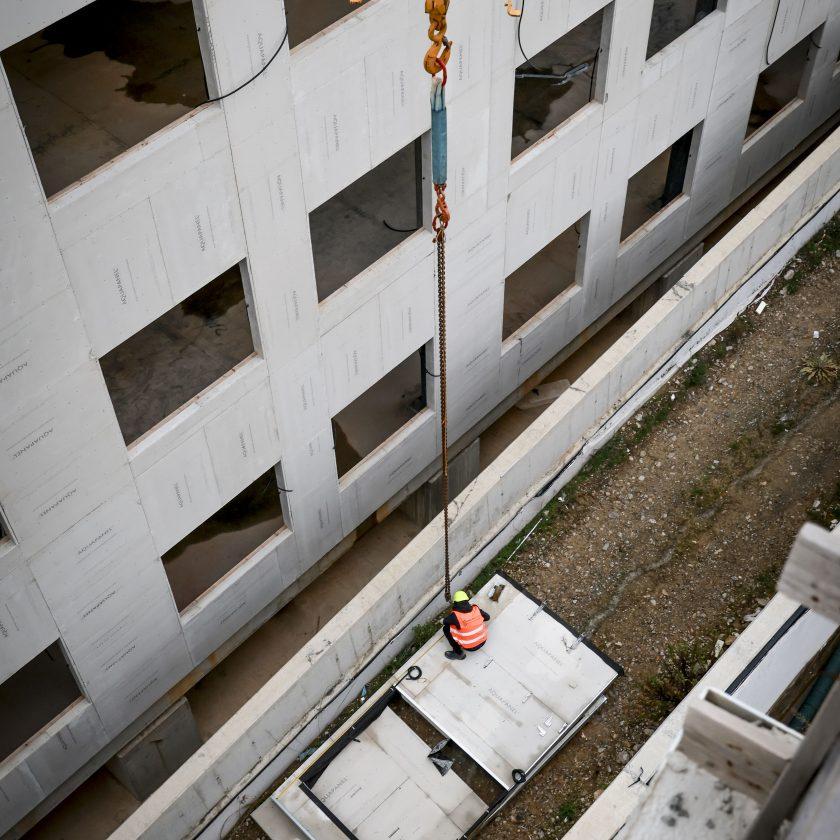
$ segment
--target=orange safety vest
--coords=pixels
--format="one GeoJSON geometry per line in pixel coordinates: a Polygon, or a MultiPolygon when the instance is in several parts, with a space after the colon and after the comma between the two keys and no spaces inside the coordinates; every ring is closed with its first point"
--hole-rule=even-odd
{"type": "Polygon", "coordinates": [[[473,605],[470,613],[461,612],[453,609],[453,614],[456,618],[457,626],[451,626],[450,630],[453,640],[463,648],[468,649],[474,649],[487,640],[487,628],[478,606],[473,605]]]}

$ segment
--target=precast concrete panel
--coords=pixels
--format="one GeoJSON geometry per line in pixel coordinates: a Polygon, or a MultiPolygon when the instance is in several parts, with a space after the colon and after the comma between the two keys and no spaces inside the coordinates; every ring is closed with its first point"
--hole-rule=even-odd
{"type": "Polygon", "coordinates": [[[382,337],[379,331],[368,327],[380,323],[380,300],[376,298],[366,303],[323,336],[321,342],[323,362],[326,370],[326,380],[327,396],[331,415],[335,415],[384,375],[382,359],[382,337]]]}
{"type": "Polygon", "coordinates": [[[67,776],[108,742],[108,737],[92,704],[86,700],[80,699],[49,725],[33,744],[25,764],[43,793],[53,791],[63,783],[67,776]]]}
{"type": "Polygon", "coordinates": [[[176,300],[182,300],[241,260],[245,253],[244,238],[230,151],[226,149],[152,196],[151,202],[165,263],[176,300]]]}
{"type": "Polygon", "coordinates": [[[99,358],[173,306],[175,299],[165,267],[156,224],[150,201],[145,199],[80,240],[64,249],[64,261],[95,353],[99,358]]]}
{"type": "Polygon", "coordinates": [[[226,500],[221,496],[213,469],[211,456],[204,430],[198,430],[175,449],[143,472],[136,475],[137,486],[159,552],[163,553],[173,546],[222,506],[226,500]]]}
{"type": "Polygon", "coordinates": [[[0,330],[0,421],[9,417],[32,394],[52,386],[87,361],[89,353],[85,332],[75,306],[72,293],[68,288],[48,299],[40,306],[0,330]]]}
{"type": "Polygon", "coordinates": [[[183,614],[184,631],[193,660],[197,665],[209,656],[248,621],[293,582],[286,570],[294,567],[296,559],[295,541],[288,529],[284,529],[280,534],[269,538],[266,545],[255,550],[196,600],[183,614]]]}
{"type": "Polygon", "coordinates": [[[232,406],[208,423],[205,432],[214,471],[222,498],[231,498],[251,481],[254,477],[280,461],[279,433],[274,414],[274,406],[267,380],[244,396],[232,406]]]}
{"type": "MultiPolygon", "coordinates": [[[[191,112],[151,137],[145,142],[133,147],[71,187],[52,197],[47,205],[59,244],[64,249],[84,238],[144,200],[150,200],[160,192],[170,190],[175,181],[188,178],[191,170],[204,168],[206,162],[229,150],[224,114],[218,105],[206,105],[191,112]]],[[[190,236],[193,243],[198,234],[191,231],[190,236]]]]}
{"type": "Polygon", "coordinates": [[[4,681],[52,643],[59,636],[54,619],[39,587],[28,568],[24,564],[10,568],[0,579],[0,625],[0,682],[4,681]]]}
{"type": "MultiPolygon", "coordinates": [[[[43,201],[43,195],[9,90],[5,74],[0,65],[0,147],[3,151],[3,165],[0,169],[0,285],[3,303],[0,307],[0,330],[4,330],[67,286],[67,279],[62,266],[60,255],[43,201]]],[[[8,375],[8,369],[3,369],[0,376],[8,375]]]]}

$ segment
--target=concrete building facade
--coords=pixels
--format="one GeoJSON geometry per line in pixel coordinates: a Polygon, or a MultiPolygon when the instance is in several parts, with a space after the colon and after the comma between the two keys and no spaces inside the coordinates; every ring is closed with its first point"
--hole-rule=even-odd
{"type": "MultiPolygon", "coordinates": [[[[429,469],[439,454],[435,391],[436,299],[428,175],[428,81],[420,62],[427,43],[422,3],[375,0],[353,11],[342,2],[304,2],[208,0],[124,4],[135,14],[173,13],[178,32],[195,25],[198,45],[153,67],[151,82],[128,75],[120,102],[88,83],[103,76],[96,45],[78,46],[78,32],[99,7],[76,0],[1,1],[0,6],[0,295],[0,711],[6,724],[0,744],[0,832],[7,830],[153,710],[178,698],[190,676],[292,595],[331,550],[429,469]],[[199,61],[201,72],[162,103],[153,93],[199,61]],[[265,66],[279,46],[277,57],[253,83],[215,103],[265,66]]],[[[680,16],[657,0],[532,0],[519,26],[500,0],[453,0],[448,31],[455,42],[448,83],[450,164],[449,315],[450,438],[460,438],[839,109],[840,8],[828,0],[730,0],[680,16]],[[527,78],[523,52],[548,76],[586,65],[576,80],[527,78]],[[566,99],[526,87],[558,81],[566,99]]]]}

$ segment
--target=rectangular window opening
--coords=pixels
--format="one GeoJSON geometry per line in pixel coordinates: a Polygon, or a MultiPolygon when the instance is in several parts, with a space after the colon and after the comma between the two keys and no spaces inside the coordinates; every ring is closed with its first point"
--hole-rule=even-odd
{"type": "Polygon", "coordinates": [[[307,40],[343,18],[354,13],[363,7],[357,5],[353,5],[347,0],[285,0],[286,19],[289,30],[289,47],[293,48],[307,40]]]}
{"type": "Polygon", "coordinates": [[[807,82],[806,69],[813,43],[813,32],[794,46],[762,71],[758,77],[753,101],[746,130],[745,139],[770,122],[788,105],[804,94],[804,88],[807,82]]]}
{"type": "Polygon", "coordinates": [[[506,278],[504,292],[503,341],[530,321],[565,292],[580,282],[583,263],[582,258],[589,218],[588,214],[564,231],[506,278]]]}
{"type": "Polygon", "coordinates": [[[594,14],[534,56],[527,54],[527,47],[517,48],[517,57],[528,56],[516,69],[514,93],[511,157],[515,158],[525,150],[561,125],[591,101],[600,101],[604,93],[598,88],[606,65],[606,53],[612,16],[612,4],[594,14]]]}
{"type": "Polygon", "coordinates": [[[126,444],[132,443],[252,354],[255,348],[243,281],[243,265],[237,264],[206,285],[100,358],[101,367],[126,444]]]}
{"type": "Polygon", "coordinates": [[[689,131],[630,178],[628,184],[621,229],[621,241],[623,242],[679,197],[689,191],[691,166],[696,156],[696,147],[700,133],[699,127],[689,131]]]}
{"type": "Polygon", "coordinates": [[[280,484],[276,470],[272,467],[163,555],[162,560],[179,611],[183,611],[270,538],[285,526],[280,496],[280,484]]]}
{"type": "Polygon", "coordinates": [[[332,419],[334,442],[338,475],[342,477],[427,407],[426,379],[428,344],[413,353],[347,406],[332,419]]]}
{"type": "Polygon", "coordinates": [[[421,139],[417,139],[403,148],[311,212],[309,218],[318,298],[321,302],[402,242],[423,224],[422,169],[421,139]]]}
{"type": "Polygon", "coordinates": [[[654,0],[646,54],[648,60],[690,29],[698,22],[717,8],[719,0],[654,0]]]}
{"type": "Polygon", "coordinates": [[[82,696],[80,689],[62,650],[60,643],[56,641],[0,684],[0,763],[32,738],[82,696]]]}
{"type": "Polygon", "coordinates": [[[95,0],[0,53],[46,195],[50,196],[90,173],[207,100],[207,90],[192,3],[179,0],[144,2],[137,0],[95,0]]]}

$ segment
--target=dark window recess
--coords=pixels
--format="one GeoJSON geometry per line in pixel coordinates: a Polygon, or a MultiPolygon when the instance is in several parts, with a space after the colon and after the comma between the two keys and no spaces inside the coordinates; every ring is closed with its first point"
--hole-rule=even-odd
{"type": "Polygon", "coordinates": [[[717,0],[654,0],[646,56],[647,60],[663,49],[717,8],[717,0]]]}
{"type": "Polygon", "coordinates": [[[402,149],[311,212],[309,217],[318,299],[323,300],[391,250],[422,225],[422,176],[420,141],[416,140],[402,149]]]}
{"type": "Polygon", "coordinates": [[[506,278],[504,293],[503,339],[507,338],[530,320],[565,291],[577,283],[580,264],[579,251],[589,217],[585,217],[564,231],[506,278]]]}
{"type": "Polygon", "coordinates": [[[798,97],[803,83],[804,71],[808,61],[811,36],[807,36],[765,69],[758,77],[745,137],[748,137],[778,114],[786,106],[798,97]]]}
{"type": "Polygon", "coordinates": [[[104,164],[205,101],[207,92],[192,3],[136,0],[97,0],[3,51],[2,59],[46,194],[50,196],[104,164]]]}
{"type": "Polygon", "coordinates": [[[350,4],[349,0],[286,0],[285,4],[287,24],[289,28],[289,44],[291,49],[312,37],[334,23],[358,10],[360,6],[350,4]]]}
{"type": "Polygon", "coordinates": [[[425,347],[413,353],[334,417],[332,423],[338,475],[341,477],[395,433],[427,405],[425,383],[424,367],[427,354],[425,347]]]}
{"type": "Polygon", "coordinates": [[[103,356],[100,363],[122,433],[127,444],[134,441],[249,356],[254,350],[240,267],[236,265],[103,356]]]}
{"type": "Polygon", "coordinates": [[[625,240],[686,190],[687,172],[691,155],[694,130],[688,132],[629,179],[621,231],[621,241],[625,240]]]}
{"type": "Polygon", "coordinates": [[[79,688],[61,649],[60,643],[56,641],[3,682],[0,686],[0,762],[8,757],[82,696],[79,688]]]}
{"type": "Polygon", "coordinates": [[[284,526],[276,473],[272,467],[181,541],[163,555],[162,560],[178,609],[182,611],[284,526]]]}
{"type": "MultiPolygon", "coordinates": [[[[514,93],[511,157],[515,157],[568,119],[588,103],[597,97],[596,84],[599,63],[604,64],[601,50],[604,22],[610,7],[599,11],[541,51],[517,66],[514,93]]],[[[517,56],[522,59],[522,54],[517,43],[517,56]]],[[[523,49],[527,55],[527,44],[523,42],[523,49]]]]}

